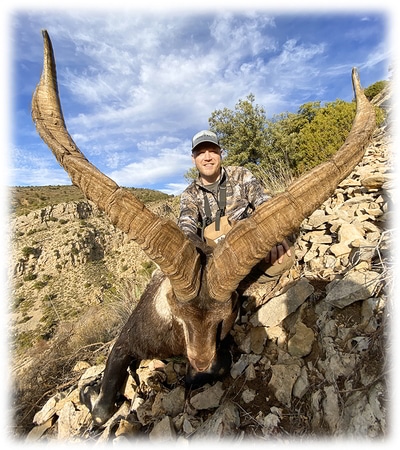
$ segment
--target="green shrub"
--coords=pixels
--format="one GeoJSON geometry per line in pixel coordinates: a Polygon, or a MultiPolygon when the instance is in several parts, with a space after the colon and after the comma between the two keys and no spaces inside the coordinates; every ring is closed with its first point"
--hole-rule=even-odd
{"type": "Polygon", "coordinates": [[[39,290],[43,288],[48,284],[47,281],[39,281],[35,282],[33,286],[34,288],[39,290]]]}
{"type": "Polygon", "coordinates": [[[12,306],[15,311],[25,300],[25,297],[18,297],[17,299],[16,297],[12,303],[12,306]]]}
{"type": "Polygon", "coordinates": [[[37,274],[33,273],[34,272],[29,272],[28,274],[23,277],[24,281],[31,281],[36,279],[37,278],[37,274]]]}
{"type": "Polygon", "coordinates": [[[57,294],[52,293],[50,294],[46,294],[43,298],[43,302],[49,302],[53,300],[57,297],[57,294]]]}
{"type": "Polygon", "coordinates": [[[387,86],[388,82],[389,81],[377,81],[364,90],[365,95],[370,101],[377,95],[387,86]]]}
{"type": "Polygon", "coordinates": [[[155,269],[156,269],[156,265],[151,261],[149,260],[144,262],[140,265],[142,266],[141,274],[150,277],[155,269]]]}
{"type": "Polygon", "coordinates": [[[36,255],[37,250],[34,247],[26,246],[22,248],[22,253],[25,259],[26,258],[30,256],[28,255],[36,255]]]}

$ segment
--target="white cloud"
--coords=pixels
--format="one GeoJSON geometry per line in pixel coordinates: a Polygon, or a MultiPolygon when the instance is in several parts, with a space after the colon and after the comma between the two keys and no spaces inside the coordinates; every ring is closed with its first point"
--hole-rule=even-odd
{"type": "Polygon", "coordinates": [[[245,15],[245,18],[239,18],[232,13],[227,13],[216,18],[210,28],[211,34],[220,46],[222,51],[229,56],[229,61],[238,62],[242,57],[254,57],[265,51],[277,51],[277,46],[275,39],[266,32],[267,27],[271,28],[275,26],[274,17],[267,14],[255,17],[253,14],[245,15]]]}
{"type": "Polygon", "coordinates": [[[188,182],[184,182],[180,183],[168,183],[161,191],[169,195],[180,195],[183,191],[188,185],[188,182]]]}
{"type": "Polygon", "coordinates": [[[11,180],[19,180],[19,183],[11,182],[12,185],[29,186],[46,186],[51,185],[55,186],[60,185],[68,185],[72,184],[71,180],[63,169],[45,168],[22,168],[20,167],[12,169],[11,180]]]}
{"type": "MultiPolygon", "coordinates": [[[[255,95],[256,103],[264,107],[268,116],[285,111],[294,111],[315,92],[315,96],[327,92],[320,75],[332,77],[350,73],[351,67],[328,57],[329,35],[302,39],[302,29],[289,31],[278,29],[278,22],[271,13],[245,10],[237,12],[191,13],[175,12],[154,14],[111,11],[104,12],[77,10],[73,13],[53,11],[49,13],[35,12],[27,16],[18,16],[14,30],[18,30],[20,64],[30,63],[40,68],[42,48],[39,30],[46,22],[55,49],[62,104],[68,129],[83,153],[104,171],[113,175],[119,184],[132,184],[135,179],[142,183],[155,183],[157,176],[164,187],[191,167],[190,160],[185,168],[178,166],[179,154],[172,163],[162,154],[162,149],[177,148],[197,131],[208,127],[208,119],[213,111],[227,107],[233,109],[236,103],[251,93],[255,95]],[[139,178],[133,176],[140,172],[139,178]]],[[[31,70],[24,73],[23,89],[30,94],[39,78],[31,70]]],[[[371,51],[367,63],[364,56],[359,56],[364,64],[379,64],[379,51],[371,51]]],[[[29,101],[24,99],[24,109],[29,101]]]]}
{"type": "Polygon", "coordinates": [[[163,149],[156,155],[147,157],[143,156],[137,161],[128,164],[120,169],[113,171],[108,175],[121,186],[152,187],[169,179],[175,178],[179,181],[192,165],[190,153],[185,154],[178,149],[163,149]]]}
{"type": "Polygon", "coordinates": [[[135,118],[146,120],[158,110],[162,114],[170,107],[178,106],[185,110],[185,106],[193,104],[207,91],[209,101],[207,102],[208,114],[215,108],[214,98],[218,98],[220,103],[225,103],[228,97],[232,104],[232,89],[237,92],[235,102],[243,93],[244,87],[249,85],[249,75],[254,75],[260,64],[259,54],[265,51],[266,47],[276,47],[274,41],[259,24],[263,24],[267,19],[250,19],[244,21],[226,14],[212,21],[210,34],[202,41],[198,36],[187,39],[184,21],[175,23],[171,30],[167,17],[151,18],[141,28],[141,34],[151,37],[144,42],[128,38],[122,49],[117,49],[121,39],[108,38],[108,29],[113,18],[108,17],[102,39],[92,41],[90,46],[81,44],[74,37],[77,50],[82,51],[87,59],[86,65],[94,68],[92,74],[88,68],[79,73],[68,72],[63,82],[68,83],[68,89],[84,103],[91,102],[96,105],[96,113],[100,116],[104,113],[110,114],[117,111],[121,116],[126,110],[135,118]],[[221,97],[221,84],[226,86],[222,93],[227,92],[226,97],[221,97]],[[172,38],[176,46],[168,46],[168,38],[172,38]],[[103,43],[107,38],[107,46],[103,43]]]}
{"type": "Polygon", "coordinates": [[[21,166],[10,168],[10,179],[11,185],[30,186],[60,185],[71,184],[71,180],[65,171],[61,168],[55,168],[50,164],[36,163],[31,166],[26,165],[22,167],[21,166]]]}
{"type": "Polygon", "coordinates": [[[48,150],[48,155],[43,155],[36,150],[19,148],[14,147],[12,153],[12,163],[8,174],[11,185],[33,186],[40,185],[58,185],[71,184],[71,181],[67,174],[58,164],[48,150]]]}

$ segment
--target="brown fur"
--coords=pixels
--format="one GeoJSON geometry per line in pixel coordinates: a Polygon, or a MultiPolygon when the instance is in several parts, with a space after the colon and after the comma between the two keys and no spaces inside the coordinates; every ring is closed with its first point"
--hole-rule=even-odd
{"type": "MultiPolygon", "coordinates": [[[[94,422],[98,425],[103,424],[114,411],[114,405],[118,392],[126,379],[128,366],[135,367],[142,359],[161,358],[168,358],[174,356],[187,356],[193,368],[198,372],[205,372],[217,364],[217,343],[223,340],[231,329],[237,314],[237,297],[235,293],[227,302],[218,302],[202,295],[185,303],[178,302],[171,291],[169,280],[159,271],[153,277],[132,314],[123,328],[109,355],[104,373],[99,396],[90,407],[94,422]],[[164,295],[164,288],[168,288],[168,296],[164,295]]],[[[84,387],[81,395],[85,397],[84,387]]],[[[85,404],[91,403],[84,399],[85,404]]]]}

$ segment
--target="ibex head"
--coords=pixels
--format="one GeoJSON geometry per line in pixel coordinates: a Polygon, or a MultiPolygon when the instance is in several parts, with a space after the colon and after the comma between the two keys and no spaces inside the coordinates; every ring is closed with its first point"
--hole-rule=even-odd
{"type": "MultiPolygon", "coordinates": [[[[55,62],[51,43],[47,32],[43,30],[44,46],[44,69],[32,100],[32,116],[41,137],[70,176],[73,183],[81,189],[85,196],[107,214],[112,223],[137,243],[154,262],[158,264],[167,281],[161,283],[157,295],[163,294],[171,319],[182,326],[186,353],[195,370],[202,371],[209,369],[214,357],[218,330],[222,336],[228,332],[235,316],[236,289],[241,281],[272,247],[298,229],[302,221],[331,196],[339,183],[349,174],[360,160],[375,128],[375,113],[362,91],[356,70],[351,73],[357,105],[357,110],[352,129],[346,141],[331,160],[320,165],[294,182],[286,191],[260,206],[250,217],[237,223],[207,259],[172,221],[162,219],[153,213],[129,191],[123,189],[93,166],[80,151],[67,131],[62,112],[58,92],[55,62]]],[[[179,345],[171,341],[170,352],[176,352],[179,345]]],[[[176,334],[170,338],[179,342],[182,338],[176,334]]],[[[162,307],[155,304],[154,309],[162,307]]],[[[136,339],[141,339],[139,332],[136,339]]]]}
{"type": "Polygon", "coordinates": [[[196,372],[203,372],[213,370],[213,364],[216,360],[217,342],[224,339],[229,332],[237,316],[238,307],[237,296],[235,292],[225,301],[218,301],[211,298],[207,290],[202,287],[206,285],[206,282],[202,280],[200,292],[198,296],[187,302],[177,301],[173,299],[169,302],[171,312],[182,327],[184,335],[186,354],[190,364],[196,372]]]}

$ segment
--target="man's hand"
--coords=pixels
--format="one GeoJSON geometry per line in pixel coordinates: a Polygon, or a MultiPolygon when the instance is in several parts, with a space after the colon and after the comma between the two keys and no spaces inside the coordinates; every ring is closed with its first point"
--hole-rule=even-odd
{"type": "Polygon", "coordinates": [[[286,253],[289,258],[291,255],[291,251],[288,243],[285,239],[281,243],[272,248],[265,258],[266,262],[272,264],[270,265],[280,264],[283,262],[283,258],[286,253]]]}

